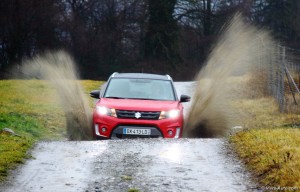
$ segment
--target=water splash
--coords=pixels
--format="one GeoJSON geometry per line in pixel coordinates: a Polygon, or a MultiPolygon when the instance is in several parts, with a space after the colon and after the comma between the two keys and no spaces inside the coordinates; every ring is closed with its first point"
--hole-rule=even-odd
{"type": "Polygon", "coordinates": [[[246,74],[268,66],[271,62],[270,61],[276,57],[276,52],[274,42],[268,32],[259,29],[243,21],[241,14],[236,14],[225,28],[219,40],[210,54],[206,63],[196,78],[197,84],[194,91],[193,102],[187,119],[184,133],[185,137],[221,137],[225,135],[231,126],[233,126],[235,121],[241,117],[240,110],[238,113],[230,104],[231,100],[243,97],[250,92],[251,87],[242,86],[238,88],[228,81],[229,77],[238,74],[246,74]]]}
{"type": "Polygon", "coordinates": [[[55,52],[48,52],[44,54],[37,56],[30,60],[25,61],[22,65],[21,71],[28,77],[37,77],[43,79],[49,80],[56,90],[58,94],[61,104],[65,113],[67,125],[67,135],[70,140],[88,140],[92,139],[91,122],[91,111],[88,102],[87,98],[84,93],[79,81],[76,81],[79,79],[75,65],[73,60],[70,55],[63,51],[57,51],[55,52]]]}

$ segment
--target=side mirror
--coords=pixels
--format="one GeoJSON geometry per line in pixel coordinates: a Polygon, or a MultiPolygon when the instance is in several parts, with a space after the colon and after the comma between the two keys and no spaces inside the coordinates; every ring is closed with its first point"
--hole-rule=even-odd
{"type": "Polygon", "coordinates": [[[185,95],[181,95],[180,100],[180,102],[189,102],[191,98],[190,96],[185,95]]]}
{"type": "Polygon", "coordinates": [[[100,97],[100,90],[94,90],[90,92],[90,96],[93,98],[97,98],[98,100],[100,97]]]}

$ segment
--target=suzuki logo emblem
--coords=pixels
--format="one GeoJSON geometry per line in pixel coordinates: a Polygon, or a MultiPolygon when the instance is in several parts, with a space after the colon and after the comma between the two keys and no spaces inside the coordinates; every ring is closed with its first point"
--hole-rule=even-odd
{"type": "Polygon", "coordinates": [[[138,113],[135,113],[135,118],[137,118],[137,119],[141,117],[141,113],[140,112],[136,112],[138,113]]]}

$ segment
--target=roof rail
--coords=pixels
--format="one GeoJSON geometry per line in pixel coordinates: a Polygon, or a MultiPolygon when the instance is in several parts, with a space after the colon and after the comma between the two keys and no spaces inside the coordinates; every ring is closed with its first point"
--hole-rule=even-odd
{"type": "Polygon", "coordinates": [[[172,79],[167,73],[166,75],[169,80],[173,80],[172,79]]]}
{"type": "Polygon", "coordinates": [[[117,72],[115,72],[110,76],[113,77],[117,74],[119,73],[117,72]]]}

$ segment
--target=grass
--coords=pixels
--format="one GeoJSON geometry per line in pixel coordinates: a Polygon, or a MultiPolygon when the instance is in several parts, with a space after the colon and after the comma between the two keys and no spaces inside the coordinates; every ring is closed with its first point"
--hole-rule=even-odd
{"type": "Polygon", "coordinates": [[[235,136],[231,137],[231,142],[235,143],[235,148],[240,157],[243,159],[247,166],[252,172],[262,186],[270,186],[293,187],[300,187],[300,130],[292,128],[279,128],[277,129],[253,129],[246,131],[237,133],[235,136]]]}
{"type": "MultiPolygon", "coordinates": [[[[37,140],[60,140],[65,138],[66,130],[66,124],[63,110],[60,105],[56,92],[52,86],[47,81],[39,80],[0,80],[0,131],[4,128],[10,128],[21,137],[9,135],[4,132],[0,133],[0,181],[3,181],[7,175],[9,169],[15,168],[17,164],[22,163],[24,158],[28,157],[27,152],[37,140]]],[[[84,88],[85,93],[88,94],[92,90],[98,88],[101,83],[102,82],[96,81],[85,80],[80,82],[84,88]]],[[[91,99],[91,105],[93,103],[91,99]]]]}
{"type": "Polygon", "coordinates": [[[132,176],[127,175],[123,175],[122,174],[121,179],[126,181],[131,180],[132,180],[132,176]]]}
{"type": "Polygon", "coordinates": [[[136,188],[132,188],[128,189],[128,192],[140,192],[140,190],[136,188]]]}
{"type": "Polygon", "coordinates": [[[4,133],[0,133],[0,181],[2,181],[6,178],[8,174],[8,170],[16,167],[18,164],[23,163],[24,159],[29,157],[30,156],[26,153],[31,147],[34,141],[25,137],[20,137],[8,135],[4,133]]]}
{"type": "Polygon", "coordinates": [[[280,113],[277,105],[274,99],[270,97],[262,97],[264,98],[248,99],[243,99],[237,100],[233,102],[234,107],[237,108],[244,118],[242,120],[243,127],[248,128],[277,128],[292,127],[296,128],[300,121],[300,114],[290,113],[280,113]]]}
{"type": "Polygon", "coordinates": [[[65,126],[65,122],[63,116],[63,111],[57,101],[57,97],[55,91],[46,81],[28,80],[5,80],[0,82],[0,103],[1,107],[0,112],[0,128],[9,128],[13,130],[18,134],[33,139],[41,139],[48,140],[59,139],[63,137],[63,131],[65,126]]]}
{"type": "Polygon", "coordinates": [[[242,111],[247,111],[243,120],[243,126],[245,130],[231,136],[229,141],[233,143],[234,148],[249,169],[257,179],[258,183],[263,187],[296,187],[300,188],[300,128],[299,124],[300,120],[300,115],[289,113],[279,113],[277,106],[272,98],[264,97],[266,98],[250,99],[246,99],[235,101],[233,104],[242,111]]]}

